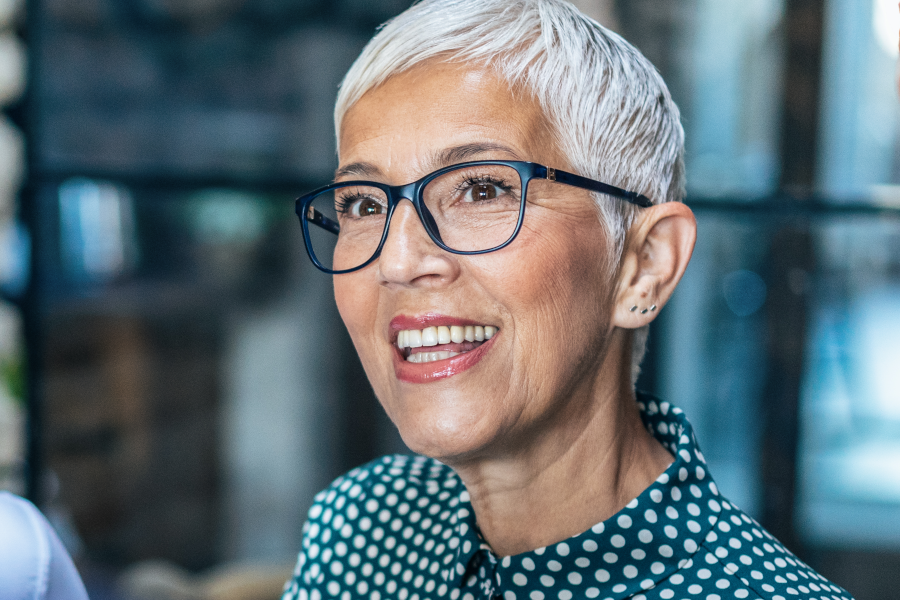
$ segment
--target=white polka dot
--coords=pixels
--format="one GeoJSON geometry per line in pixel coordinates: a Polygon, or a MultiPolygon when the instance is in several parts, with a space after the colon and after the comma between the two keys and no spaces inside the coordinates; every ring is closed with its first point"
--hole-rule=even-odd
{"type": "Polygon", "coordinates": [[[555,581],[553,577],[545,574],[540,577],[540,583],[546,587],[551,587],[554,585],[555,581]]]}
{"type": "Polygon", "coordinates": [[[610,542],[614,547],[619,548],[624,547],[626,542],[624,536],[617,534],[610,538],[610,542]]]}
{"type": "Polygon", "coordinates": [[[617,520],[618,525],[624,529],[629,529],[632,525],[632,520],[630,516],[626,515],[621,515],[617,520]]]}
{"type": "Polygon", "coordinates": [[[618,558],[617,554],[610,552],[606,552],[603,556],[604,561],[611,564],[617,562],[618,558]]]}
{"type": "Polygon", "coordinates": [[[632,565],[629,565],[623,568],[623,573],[627,578],[631,579],[635,578],[638,574],[637,568],[632,565]]]}
{"type": "Polygon", "coordinates": [[[563,567],[561,563],[555,560],[550,560],[547,564],[547,568],[552,571],[556,572],[561,571],[563,567]]]}
{"type": "Polygon", "coordinates": [[[569,545],[564,542],[557,544],[556,548],[557,552],[561,556],[568,556],[570,552],[569,545]]]}
{"type": "Polygon", "coordinates": [[[528,569],[526,570],[533,571],[535,568],[535,564],[533,560],[529,557],[526,557],[522,559],[522,564],[523,568],[528,569]]]}
{"type": "Polygon", "coordinates": [[[692,585],[688,587],[688,592],[695,595],[701,593],[703,588],[699,585],[695,584],[692,585]]]}
{"type": "Polygon", "coordinates": [[[582,582],[582,575],[576,572],[572,572],[567,577],[568,581],[573,585],[580,585],[582,582]]]}
{"type": "Polygon", "coordinates": [[[657,503],[661,502],[662,498],[663,498],[662,493],[661,491],[657,489],[653,489],[650,493],[651,500],[652,500],[657,503]]]}
{"type": "Polygon", "coordinates": [[[645,512],[644,516],[647,521],[652,524],[657,522],[657,514],[653,509],[649,509],[645,512]]]}
{"type": "Polygon", "coordinates": [[[664,529],[664,534],[671,539],[675,539],[678,535],[677,529],[671,525],[667,525],[664,529]]]}
{"type": "Polygon", "coordinates": [[[585,540],[582,545],[583,549],[588,552],[592,552],[597,551],[598,547],[597,543],[593,540],[585,540]]]}
{"type": "Polygon", "coordinates": [[[605,583],[610,580],[610,576],[609,572],[604,569],[600,569],[595,572],[595,577],[597,581],[601,583],[605,583]]]}
{"type": "Polygon", "coordinates": [[[523,586],[527,584],[527,579],[524,574],[520,573],[515,573],[512,578],[513,581],[516,585],[523,586]]]}
{"type": "Polygon", "coordinates": [[[638,534],[638,539],[643,543],[649,543],[653,540],[653,536],[651,532],[646,529],[642,529],[638,534]]]}

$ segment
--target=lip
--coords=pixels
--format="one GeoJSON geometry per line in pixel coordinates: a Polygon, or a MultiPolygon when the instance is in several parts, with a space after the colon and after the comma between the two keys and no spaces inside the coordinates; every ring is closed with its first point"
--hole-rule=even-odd
{"type": "Polygon", "coordinates": [[[413,363],[406,361],[395,344],[393,348],[393,358],[395,373],[399,380],[409,383],[427,383],[456,375],[470,369],[480,362],[493,345],[494,341],[500,337],[499,333],[471,351],[447,359],[425,363],[413,363]]]}
{"type": "Polygon", "coordinates": [[[426,383],[446,378],[464,372],[479,363],[503,332],[499,331],[493,337],[472,350],[447,359],[425,363],[412,363],[407,361],[395,344],[399,331],[411,329],[423,329],[427,327],[482,325],[482,322],[433,313],[416,316],[400,315],[391,320],[389,325],[395,373],[399,380],[409,383],[426,383]]]}

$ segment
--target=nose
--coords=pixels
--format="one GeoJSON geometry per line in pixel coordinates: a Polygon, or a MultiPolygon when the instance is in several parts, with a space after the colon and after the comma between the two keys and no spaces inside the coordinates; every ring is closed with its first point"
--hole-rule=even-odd
{"type": "Polygon", "coordinates": [[[401,202],[396,206],[389,225],[388,235],[377,262],[379,278],[382,284],[405,287],[441,287],[454,281],[459,274],[459,264],[456,256],[441,249],[432,241],[421,222],[414,206],[409,200],[401,202]]]}

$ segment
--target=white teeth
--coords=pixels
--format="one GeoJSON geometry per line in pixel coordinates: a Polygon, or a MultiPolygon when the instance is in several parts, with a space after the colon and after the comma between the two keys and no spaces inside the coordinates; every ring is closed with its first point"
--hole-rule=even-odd
{"type": "Polygon", "coordinates": [[[415,348],[422,347],[422,332],[419,330],[406,330],[407,336],[406,343],[406,347],[415,348]]]}
{"type": "Polygon", "coordinates": [[[438,345],[438,336],[436,327],[429,327],[422,330],[422,346],[428,347],[438,345]]]}
{"type": "Polygon", "coordinates": [[[410,348],[428,347],[453,343],[474,342],[482,342],[490,339],[498,332],[498,328],[493,326],[444,326],[428,327],[421,330],[414,329],[398,331],[396,343],[399,349],[410,348]]]}
{"type": "Polygon", "coordinates": [[[458,355],[459,353],[455,352],[441,351],[439,352],[421,352],[412,354],[406,359],[408,362],[419,363],[424,363],[447,359],[458,355]]]}

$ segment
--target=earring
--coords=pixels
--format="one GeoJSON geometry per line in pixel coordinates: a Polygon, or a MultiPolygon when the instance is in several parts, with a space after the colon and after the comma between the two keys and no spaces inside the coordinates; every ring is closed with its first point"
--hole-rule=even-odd
{"type": "MultiPolygon", "coordinates": [[[[655,304],[648,308],[643,308],[640,312],[640,314],[645,314],[649,312],[655,312],[657,309],[657,304],[656,306],[655,304]]],[[[630,308],[630,312],[634,312],[638,310],[638,306],[634,304],[634,306],[630,308]]]]}

